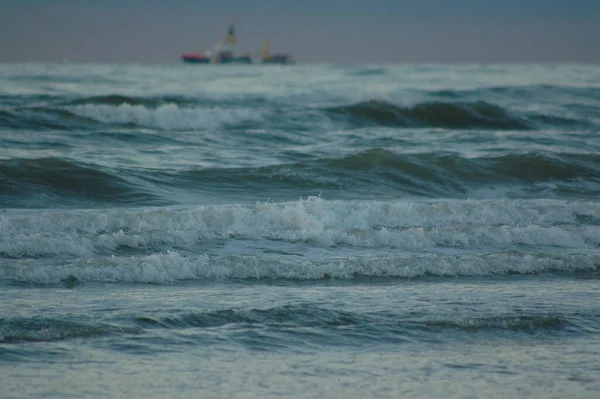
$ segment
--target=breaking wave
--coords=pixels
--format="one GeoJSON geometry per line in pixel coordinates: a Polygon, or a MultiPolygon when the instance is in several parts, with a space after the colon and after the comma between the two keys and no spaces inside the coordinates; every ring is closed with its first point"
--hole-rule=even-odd
{"type": "Polygon", "coordinates": [[[170,130],[215,129],[224,126],[250,122],[262,121],[265,117],[265,111],[248,108],[221,108],[181,107],[176,104],[167,104],[152,108],[141,105],[120,104],[122,105],[87,104],[68,107],[69,111],[78,116],[88,118],[102,123],[127,125],[128,124],[170,130]]]}
{"type": "Polygon", "coordinates": [[[40,101],[28,106],[15,106],[0,111],[0,121],[4,126],[16,129],[45,129],[64,130],[83,129],[105,125],[128,126],[137,126],[165,130],[181,130],[214,129],[246,123],[264,121],[269,112],[260,99],[248,99],[248,101],[213,101],[172,96],[156,98],[150,97],[133,97],[118,95],[106,95],[79,99],[68,101],[40,101]]]}
{"type": "Polygon", "coordinates": [[[0,278],[39,283],[55,283],[73,276],[82,281],[107,281],[163,284],[183,280],[241,278],[310,280],[328,278],[354,278],[358,276],[410,278],[428,275],[447,276],[481,276],[512,273],[595,271],[600,266],[598,218],[600,208],[598,202],[526,201],[357,202],[310,199],[295,202],[174,208],[36,212],[0,215],[0,254],[5,258],[0,263],[0,278]],[[304,255],[309,247],[313,256],[304,255]]]}
{"type": "MultiPolygon", "coordinates": [[[[393,127],[397,128],[420,127],[455,129],[532,130],[540,128],[580,127],[595,128],[592,118],[600,118],[596,105],[579,104],[574,112],[541,114],[524,112],[510,109],[479,99],[500,96],[507,90],[514,95],[519,95],[519,88],[490,88],[477,91],[461,91],[443,90],[425,94],[434,99],[409,106],[401,106],[387,101],[375,99],[338,106],[313,108],[308,101],[274,102],[265,98],[246,96],[227,98],[192,97],[169,95],[149,97],[114,94],[79,98],[68,100],[42,97],[28,105],[15,105],[0,110],[0,120],[6,126],[17,129],[70,129],[90,127],[101,125],[135,126],[163,130],[185,130],[226,128],[252,122],[259,126],[271,127],[275,119],[277,128],[292,129],[314,129],[315,110],[323,120],[347,123],[351,126],[366,127],[393,127]]],[[[364,75],[385,73],[379,69],[360,69],[352,73],[364,75]]],[[[588,101],[594,102],[596,94],[592,91],[588,101]]],[[[573,89],[572,97],[577,98],[577,90],[573,89]]]]}
{"type": "Polygon", "coordinates": [[[251,256],[185,256],[177,252],[170,251],[164,253],[132,257],[114,256],[56,262],[31,259],[0,263],[0,279],[5,279],[38,284],[78,283],[93,282],[167,284],[189,280],[255,279],[286,280],[317,280],[373,278],[396,278],[409,279],[427,276],[452,277],[475,277],[514,274],[535,274],[549,272],[597,272],[600,267],[600,253],[549,255],[541,253],[524,255],[508,252],[501,252],[479,255],[407,255],[371,257],[352,256],[317,260],[305,260],[297,259],[281,260],[251,256]]]}

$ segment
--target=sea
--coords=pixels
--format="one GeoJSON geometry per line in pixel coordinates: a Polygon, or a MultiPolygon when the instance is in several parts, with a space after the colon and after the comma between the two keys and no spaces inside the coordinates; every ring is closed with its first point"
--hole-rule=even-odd
{"type": "Polygon", "coordinates": [[[600,390],[600,64],[409,64],[237,65],[25,63],[0,65],[0,398],[599,398],[600,390]]]}

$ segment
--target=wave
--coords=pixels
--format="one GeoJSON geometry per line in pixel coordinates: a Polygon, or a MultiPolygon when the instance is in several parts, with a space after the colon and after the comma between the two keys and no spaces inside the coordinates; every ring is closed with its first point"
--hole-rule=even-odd
{"type": "Polygon", "coordinates": [[[390,315],[373,313],[367,314],[322,308],[307,304],[308,305],[289,305],[263,309],[240,310],[234,309],[219,310],[200,313],[194,313],[171,317],[156,318],[150,317],[139,317],[135,321],[146,328],[158,327],[167,328],[205,328],[218,327],[233,324],[266,324],[271,326],[292,323],[296,326],[307,327],[335,328],[371,324],[385,324],[397,327],[416,327],[420,326],[462,329],[497,329],[518,330],[551,329],[560,328],[568,324],[566,318],[556,315],[537,315],[531,316],[503,315],[495,317],[469,318],[459,317],[434,320],[424,318],[420,319],[410,318],[402,320],[390,315]]]}
{"type": "Polygon", "coordinates": [[[5,279],[36,284],[65,284],[97,282],[154,284],[171,284],[179,281],[236,279],[255,280],[343,280],[367,278],[392,278],[413,279],[427,276],[450,277],[475,277],[517,274],[596,272],[600,271],[600,254],[592,252],[588,254],[576,253],[549,254],[545,253],[523,254],[508,251],[483,254],[463,255],[410,254],[387,256],[354,256],[323,258],[319,260],[287,259],[283,260],[266,257],[231,255],[221,256],[213,255],[185,256],[174,250],[150,255],[102,257],[55,261],[30,259],[13,261],[0,265],[0,279],[5,279]]]}
{"type": "Polygon", "coordinates": [[[130,96],[118,94],[110,94],[108,95],[92,96],[79,98],[63,102],[62,105],[71,106],[94,105],[105,105],[118,106],[123,105],[153,107],[169,104],[174,104],[182,106],[186,105],[195,104],[196,102],[193,98],[178,96],[141,97],[137,96],[130,96]]]}
{"type": "MultiPolygon", "coordinates": [[[[276,187],[285,187],[291,190],[301,188],[320,190],[377,190],[383,188],[401,193],[429,197],[459,197],[482,185],[529,185],[533,183],[555,183],[559,189],[568,190],[568,185],[580,182],[590,183],[589,194],[594,195],[598,188],[600,169],[600,156],[593,154],[560,153],[548,154],[539,152],[471,158],[452,153],[433,153],[401,154],[382,148],[374,148],[339,158],[323,158],[302,162],[253,168],[210,168],[199,170],[180,171],[174,174],[165,174],[163,179],[183,185],[219,183],[225,185],[250,185],[261,186],[266,190],[276,187]]],[[[582,187],[578,187],[579,194],[584,194],[582,187]]]]}
{"type": "Polygon", "coordinates": [[[541,124],[556,126],[574,126],[582,124],[587,125],[581,121],[552,115],[529,115],[516,113],[484,101],[464,102],[457,101],[445,102],[423,102],[410,107],[402,107],[389,102],[378,100],[369,100],[350,105],[326,108],[325,112],[343,117],[348,121],[359,126],[421,127],[430,127],[452,129],[472,129],[470,128],[505,130],[527,130],[536,129],[541,124]]]}
{"type": "MultiPolygon", "coordinates": [[[[505,198],[514,193],[522,198],[564,196],[596,198],[600,185],[600,156],[593,154],[560,153],[552,154],[541,153],[509,154],[492,157],[468,158],[452,153],[399,154],[379,147],[338,158],[324,158],[288,164],[243,168],[196,168],[176,171],[167,170],[108,168],[64,158],[23,158],[0,160],[0,205],[7,207],[46,207],[69,206],[83,200],[88,205],[119,204],[143,206],[178,204],[185,198],[191,200],[209,195],[230,196],[243,191],[249,198],[264,200],[270,197],[283,199],[324,192],[330,198],[353,198],[367,195],[367,198],[416,197],[427,198],[485,198],[485,190],[505,192],[505,198]]],[[[147,136],[136,137],[120,133],[118,140],[164,143],[161,137],[147,136]]],[[[107,133],[99,136],[103,138],[111,135],[107,133]]]]}
{"type": "Polygon", "coordinates": [[[142,332],[140,328],[130,327],[121,327],[108,324],[104,324],[85,322],[77,322],[53,318],[43,318],[0,318],[0,343],[44,342],[55,341],[60,341],[69,339],[94,337],[117,333],[126,333],[130,334],[142,332]]]}
{"type": "Polygon", "coordinates": [[[467,158],[451,153],[399,154],[383,149],[373,149],[339,158],[316,159],[311,161],[254,168],[208,168],[177,171],[112,169],[63,158],[12,159],[0,161],[0,204],[6,207],[46,207],[69,206],[83,200],[90,205],[114,204],[151,205],[181,204],[183,193],[190,198],[207,195],[231,195],[242,191],[251,197],[261,200],[271,197],[282,197],[325,192],[330,197],[353,198],[352,195],[366,195],[370,198],[408,197],[445,198],[485,197],[485,190],[514,192],[523,198],[555,195],[596,198],[599,187],[600,157],[595,154],[554,154],[532,153],[519,155],[511,154],[494,157],[467,158]]]}
{"type": "Polygon", "coordinates": [[[13,106],[0,111],[0,121],[5,126],[14,129],[48,129],[67,130],[91,128],[105,125],[126,126],[137,126],[165,130],[180,130],[211,129],[263,121],[269,112],[264,99],[258,98],[231,99],[225,100],[179,97],[175,96],[149,97],[134,97],[114,94],[112,95],[87,97],[73,100],[36,101],[30,105],[13,106]]]}
{"type": "Polygon", "coordinates": [[[22,119],[17,116],[12,114],[11,112],[3,110],[0,110],[0,126],[7,128],[13,129],[17,129],[21,127],[21,120],[22,119]]]}
{"type": "Polygon", "coordinates": [[[134,323],[149,332],[157,329],[176,330],[185,329],[188,336],[202,336],[202,342],[220,343],[230,341],[262,350],[271,350],[277,347],[295,345],[363,345],[367,342],[413,342],[417,341],[439,342],[439,337],[443,335],[446,340],[483,339],[488,343],[495,336],[505,341],[507,334],[568,334],[579,333],[586,334],[598,328],[598,315],[593,313],[583,316],[593,321],[582,322],[582,313],[557,314],[538,312],[522,314],[500,313],[483,310],[477,318],[461,313],[451,313],[439,316],[427,315],[420,311],[406,312],[401,308],[391,311],[368,311],[329,308],[308,303],[300,303],[259,309],[231,308],[189,313],[178,312],[174,314],[157,313],[139,316],[134,323]]]}
{"type": "MultiPolygon", "coordinates": [[[[110,125],[130,127],[143,127],[161,130],[181,130],[216,129],[253,123],[261,127],[288,129],[314,130],[315,120],[321,123],[341,122],[353,127],[371,127],[469,129],[515,130],[534,130],[542,128],[596,128],[595,118],[600,117],[597,104],[573,104],[574,99],[563,104],[565,111],[561,114],[542,114],[513,110],[490,103],[502,93],[501,87],[483,92],[456,91],[448,90],[425,94],[441,100],[421,102],[411,106],[403,106],[377,99],[339,106],[313,108],[302,102],[287,100],[275,102],[262,97],[191,97],[171,95],[142,97],[115,94],[68,99],[49,99],[37,100],[27,105],[12,106],[0,111],[0,120],[4,125],[17,129],[77,129],[110,125]],[[578,116],[566,117],[573,114],[578,116]]],[[[22,99],[25,104],[30,100],[22,99]]],[[[18,103],[11,99],[9,103],[18,103]]]]}
{"type": "Polygon", "coordinates": [[[441,90],[436,90],[429,92],[430,96],[451,99],[456,99],[467,100],[477,98],[496,98],[500,97],[513,98],[547,98],[548,96],[559,97],[567,97],[592,100],[596,101],[600,100],[600,88],[592,87],[578,87],[558,85],[519,85],[517,86],[496,86],[465,90],[451,90],[447,89],[441,90]]]}
{"type": "Polygon", "coordinates": [[[429,327],[446,329],[475,330],[500,329],[518,331],[532,331],[540,329],[546,329],[551,330],[563,328],[570,324],[565,318],[558,315],[539,315],[533,316],[511,315],[505,315],[500,317],[467,318],[445,319],[426,321],[424,324],[429,327]]]}
{"type": "Polygon", "coordinates": [[[394,195],[433,198],[461,198],[474,195],[485,186],[489,189],[498,188],[519,192],[519,196],[536,195],[551,196],[553,192],[558,194],[596,197],[600,183],[600,157],[595,154],[584,154],[566,153],[562,154],[530,153],[471,158],[452,153],[399,154],[382,148],[375,148],[338,158],[323,158],[302,162],[253,168],[208,169],[184,171],[164,175],[161,179],[180,186],[194,187],[201,183],[205,187],[215,185],[222,187],[243,187],[247,190],[258,190],[270,194],[282,189],[290,192],[301,189],[325,191],[330,195],[339,192],[389,196],[394,195]],[[532,184],[540,186],[529,195],[526,190],[532,190],[532,184]]]}
{"type": "Polygon", "coordinates": [[[137,106],[143,106],[151,109],[166,105],[176,105],[183,108],[188,107],[222,108],[239,107],[258,108],[273,105],[270,101],[263,97],[243,95],[238,97],[234,96],[228,97],[211,97],[195,96],[173,95],[147,96],[135,96],[119,94],[107,94],[109,95],[90,96],[82,97],[69,100],[56,101],[57,105],[64,106],[103,105],[118,106],[124,105],[137,106]]]}
{"type": "Polygon", "coordinates": [[[400,154],[381,148],[376,148],[337,159],[331,159],[316,161],[327,164],[328,168],[350,170],[359,172],[377,170],[389,172],[403,172],[407,175],[424,182],[432,181],[443,184],[443,180],[461,182],[501,181],[511,179],[529,182],[536,181],[566,181],[579,178],[593,178],[600,173],[600,156],[593,154],[557,153],[549,154],[538,152],[519,154],[510,154],[488,157],[467,158],[453,153],[442,153],[400,154]]]}
{"type": "Polygon", "coordinates": [[[364,323],[369,317],[361,317],[354,313],[320,308],[313,305],[288,305],[265,309],[256,309],[244,310],[230,309],[210,311],[201,313],[193,313],[170,317],[159,318],[143,316],[136,319],[137,323],[147,328],[157,327],[168,328],[187,328],[191,327],[202,328],[218,327],[230,324],[270,324],[293,323],[297,326],[306,327],[346,326],[364,323]]]}
{"type": "Polygon", "coordinates": [[[297,304],[261,309],[228,309],[178,315],[167,317],[156,317],[142,316],[135,319],[136,323],[145,328],[165,328],[170,329],[193,328],[215,328],[233,324],[242,325],[262,325],[274,330],[291,324],[297,327],[319,328],[325,330],[334,330],[350,328],[360,329],[366,326],[376,326],[382,333],[394,331],[398,332],[408,329],[437,329],[480,330],[497,329],[515,331],[556,330],[572,325],[568,317],[562,315],[544,314],[522,315],[504,314],[493,316],[472,318],[459,315],[449,315],[439,318],[407,316],[400,314],[379,313],[375,312],[365,313],[324,308],[308,304],[297,304]]]}
{"type": "Polygon", "coordinates": [[[0,203],[7,207],[12,206],[24,207],[39,206],[43,207],[53,203],[73,203],[81,205],[83,200],[96,204],[116,203],[165,203],[156,196],[142,190],[127,180],[110,171],[98,166],[61,158],[37,158],[33,159],[21,158],[0,161],[0,203]]]}
{"type": "Polygon", "coordinates": [[[91,127],[97,127],[100,123],[75,114],[67,110],[49,107],[41,107],[37,106],[23,109],[19,108],[8,111],[4,111],[0,110],[0,124],[4,127],[17,130],[59,130],[71,130],[88,129],[91,127]]]}
{"type": "Polygon", "coordinates": [[[492,105],[482,101],[470,103],[443,102],[431,102],[417,104],[411,107],[402,107],[385,101],[375,100],[370,100],[351,105],[327,108],[327,112],[342,115],[357,123],[373,123],[377,125],[401,127],[432,127],[455,128],[482,128],[505,129],[526,129],[530,128],[526,121],[497,106],[492,105]]]}
{"type": "Polygon", "coordinates": [[[95,121],[110,124],[143,126],[168,130],[216,129],[225,126],[237,125],[252,122],[262,121],[266,116],[264,111],[248,108],[201,108],[197,107],[189,108],[183,108],[175,104],[162,105],[156,108],[151,108],[141,105],[122,104],[117,106],[111,105],[101,105],[87,104],[68,107],[69,111],[78,116],[88,118],[95,121]]]}
{"type": "Polygon", "coordinates": [[[387,74],[387,69],[383,67],[344,67],[345,74],[349,76],[379,76],[387,74]]]}
{"type": "Polygon", "coordinates": [[[12,261],[0,263],[2,277],[28,281],[55,282],[72,274],[84,280],[151,282],[161,283],[187,279],[218,278],[277,278],[310,279],[325,277],[349,278],[357,275],[407,277],[427,275],[480,275],[550,271],[594,270],[600,263],[600,254],[595,250],[600,243],[600,206],[597,202],[523,201],[352,202],[311,199],[285,203],[261,203],[253,205],[219,205],[184,208],[130,209],[5,213],[0,215],[0,255],[12,261]],[[347,251],[375,252],[383,256],[338,255],[347,251]],[[322,259],[304,258],[307,247],[322,259]],[[268,253],[280,253],[285,258],[271,257],[268,253]]]}
{"type": "MultiPolygon", "coordinates": [[[[563,329],[580,330],[578,314],[499,314],[473,318],[459,314],[450,314],[443,317],[434,317],[417,314],[405,314],[401,311],[395,312],[370,312],[332,309],[311,304],[300,303],[262,308],[230,308],[193,312],[171,311],[168,316],[156,311],[149,314],[142,313],[121,321],[125,326],[90,321],[87,317],[76,321],[52,317],[0,318],[0,344],[9,344],[33,342],[50,342],[101,337],[112,335],[136,336],[137,341],[153,337],[152,330],[160,329],[175,330],[185,329],[194,334],[201,334],[208,329],[213,335],[218,332],[218,340],[240,340],[246,343],[251,338],[246,332],[250,330],[256,332],[257,327],[268,334],[270,340],[278,340],[277,335],[303,335],[303,342],[326,343],[331,340],[338,341],[345,338],[358,338],[362,342],[373,339],[381,342],[390,339],[406,338],[408,334],[420,340],[430,333],[438,334],[448,330],[465,330],[501,330],[509,332],[555,332],[563,329]],[[218,329],[233,326],[237,328],[218,329]]],[[[592,314],[593,325],[597,324],[597,316],[592,314]]],[[[212,342],[210,338],[206,336],[205,343],[212,342]]],[[[284,341],[289,345],[289,337],[284,341]]]]}
{"type": "MultiPolygon", "coordinates": [[[[0,214],[2,239],[13,237],[26,238],[30,235],[51,233],[57,236],[73,234],[75,238],[84,232],[92,236],[111,234],[118,236],[145,234],[170,240],[185,239],[184,233],[189,233],[192,241],[202,238],[240,236],[293,240],[308,240],[325,232],[343,235],[343,231],[354,232],[359,237],[362,229],[380,237],[380,242],[373,245],[385,244],[386,233],[400,233],[407,229],[428,229],[441,235],[445,226],[456,229],[460,227],[476,229],[483,226],[500,230],[506,240],[510,228],[521,229],[524,234],[529,227],[532,234],[539,233],[545,228],[591,228],[600,223],[600,204],[596,201],[520,200],[456,200],[424,201],[414,200],[360,201],[327,200],[314,197],[287,202],[261,202],[245,205],[240,204],[175,207],[72,210],[49,210],[21,212],[5,212],[0,214]]],[[[548,241],[548,245],[559,243],[559,239],[548,241]]],[[[581,235],[573,242],[580,242],[585,236],[581,235]]]]}

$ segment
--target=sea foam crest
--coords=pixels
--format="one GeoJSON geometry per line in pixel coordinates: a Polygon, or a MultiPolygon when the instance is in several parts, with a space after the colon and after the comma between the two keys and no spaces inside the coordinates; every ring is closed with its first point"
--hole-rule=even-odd
{"type": "Polygon", "coordinates": [[[554,271],[568,272],[597,270],[600,264],[600,254],[547,254],[543,253],[519,254],[508,252],[457,255],[407,254],[374,257],[364,256],[326,257],[318,259],[280,259],[251,256],[228,255],[224,256],[185,256],[175,251],[142,256],[119,257],[115,256],[81,259],[54,261],[36,259],[18,260],[0,266],[0,279],[9,279],[39,284],[53,284],[75,278],[80,282],[124,282],[164,284],[187,280],[226,279],[286,279],[295,280],[348,279],[360,277],[380,277],[413,278],[427,275],[440,276],[484,276],[517,273],[527,274],[554,271]]]}
{"type": "Polygon", "coordinates": [[[120,124],[132,124],[168,130],[207,129],[212,129],[227,125],[234,125],[246,122],[261,121],[265,116],[265,111],[247,108],[186,108],[173,104],[167,104],[152,108],[141,105],[122,104],[118,105],[92,104],[85,104],[76,106],[68,107],[69,111],[79,116],[89,118],[103,123],[120,124]]]}
{"type": "Polygon", "coordinates": [[[546,247],[594,250],[600,242],[600,231],[597,227],[600,204],[593,202],[535,201],[455,201],[433,202],[406,201],[376,202],[327,201],[317,198],[284,203],[260,203],[253,205],[215,205],[186,208],[127,209],[32,212],[0,215],[0,254],[6,257],[19,258],[48,255],[82,257],[111,254],[126,248],[147,251],[156,251],[171,247],[194,247],[212,240],[238,241],[251,240],[272,240],[328,248],[339,246],[361,248],[391,248],[401,250],[438,250],[446,248],[492,250],[503,250],[517,246],[538,248],[546,247]]]}

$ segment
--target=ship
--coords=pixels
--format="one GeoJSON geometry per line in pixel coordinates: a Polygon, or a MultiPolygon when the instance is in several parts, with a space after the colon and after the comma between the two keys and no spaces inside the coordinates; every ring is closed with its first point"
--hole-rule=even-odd
{"type": "Polygon", "coordinates": [[[263,61],[262,59],[263,64],[291,64],[295,63],[291,55],[287,54],[270,54],[270,44],[268,39],[266,39],[263,48],[263,61]]]}
{"type": "Polygon", "coordinates": [[[220,42],[216,44],[211,48],[207,49],[204,53],[188,53],[182,54],[181,58],[185,63],[202,64],[252,64],[252,56],[248,53],[240,53],[237,47],[237,41],[233,18],[228,29],[226,37],[220,42]]]}

